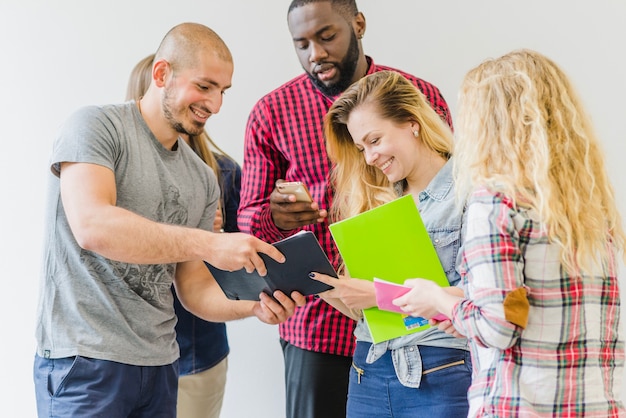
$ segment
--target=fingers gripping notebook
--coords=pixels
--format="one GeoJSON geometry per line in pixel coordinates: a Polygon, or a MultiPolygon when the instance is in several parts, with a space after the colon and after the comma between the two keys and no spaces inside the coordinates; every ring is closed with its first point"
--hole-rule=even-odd
{"type": "Polygon", "coordinates": [[[296,234],[273,244],[286,258],[285,263],[278,263],[263,253],[259,253],[267,268],[267,276],[260,276],[256,270],[250,274],[244,269],[231,272],[219,269],[205,261],[205,264],[227,297],[233,300],[259,300],[259,294],[263,292],[271,296],[275,290],[280,290],[288,296],[295,290],[306,296],[332,289],[333,287],[312,279],[308,276],[310,272],[319,272],[336,278],[337,274],[313,233],[309,231],[301,231],[296,234]]]}

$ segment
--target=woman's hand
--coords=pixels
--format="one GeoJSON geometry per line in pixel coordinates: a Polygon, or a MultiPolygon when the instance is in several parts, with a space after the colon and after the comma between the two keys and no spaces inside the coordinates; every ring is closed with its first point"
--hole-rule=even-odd
{"type": "Polygon", "coordinates": [[[373,282],[367,280],[351,278],[347,276],[341,275],[337,279],[321,273],[312,273],[311,278],[334,287],[333,289],[320,293],[319,296],[325,300],[330,299],[338,299],[348,308],[354,310],[360,310],[376,306],[376,300],[373,282]]]}
{"type": "Polygon", "coordinates": [[[436,326],[440,330],[444,332],[457,338],[465,338],[465,336],[458,332],[456,328],[452,324],[451,320],[447,319],[442,321],[439,321],[435,319],[430,319],[429,322],[431,326],[436,326]]]}
{"type": "Polygon", "coordinates": [[[440,313],[450,318],[452,314],[453,307],[463,296],[461,288],[451,287],[442,288],[433,281],[422,279],[409,279],[404,282],[404,285],[413,288],[402,296],[393,300],[393,304],[400,307],[406,313],[413,316],[417,316],[429,319],[440,313]]]}

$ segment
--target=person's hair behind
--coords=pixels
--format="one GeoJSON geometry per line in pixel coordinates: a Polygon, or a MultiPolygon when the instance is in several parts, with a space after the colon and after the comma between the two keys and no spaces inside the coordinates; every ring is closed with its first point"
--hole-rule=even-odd
{"type": "Polygon", "coordinates": [[[154,58],[154,54],[150,54],[138,62],[132,70],[128,82],[126,93],[126,100],[132,100],[130,99],[138,100],[145,94],[151,82],[152,76],[152,69],[154,58]]]}
{"type": "Polygon", "coordinates": [[[358,9],[355,0],[292,0],[289,6],[288,10],[288,14],[293,10],[300,7],[305,6],[309,4],[323,2],[327,2],[331,4],[332,8],[338,12],[341,15],[348,21],[349,21],[358,13],[358,9]]]}
{"type": "MultiPolygon", "coordinates": [[[[151,82],[152,76],[152,67],[154,62],[155,54],[150,54],[138,62],[132,70],[128,83],[126,96],[126,100],[140,100],[146,92],[151,82]]],[[[222,182],[222,173],[214,153],[214,151],[222,157],[226,158],[233,159],[219,147],[215,143],[205,131],[202,135],[189,137],[189,144],[194,151],[215,173],[221,186],[222,182]]]]}
{"type": "Polygon", "coordinates": [[[371,103],[378,112],[381,118],[400,124],[413,121],[419,124],[419,138],[426,147],[448,159],[452,156],[453,136],[449,127],[432,108],[423,94],[410,82],[396,71],[382,71],[364,77],[352,85],[334,102],[324,120],[324,133],[329,156],[334,165],[331,172],[331,183],[336,190],[331,211],[331,221],[343,219],[373,208],[397,198],[393,185],[380,170],[367,164],[363,155],[356,147],[347,128],[347,123],[351,112],[360,106],[371,103]]]}
{"type": "Polygon", "coordinates": [[[484,186],[513,198],[518,205],[536,210],[547,231],[549,238],[562,248],[562,261],[568,273],[579,274],[581,270],[587,273],[612,265],[613,251],[607,244],[612,241],[619,251],[623,251],[625,237],[597,137],[575,89],[565,74],[552,60],[532,50],[517,50],[498,58],[485,61],[466,75],[460,91],[457,124],[458,141],[455,168],[458,194],[465,197],[475,187],[484,186]]]}

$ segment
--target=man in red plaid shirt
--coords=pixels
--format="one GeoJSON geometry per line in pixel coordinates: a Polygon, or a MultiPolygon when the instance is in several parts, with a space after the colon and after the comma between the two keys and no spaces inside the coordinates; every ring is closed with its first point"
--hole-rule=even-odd
{"type": "MultiPolygon", "coordinates": [[[[365,19],[353,0],[292,0],[288,13],[288,23],[297,55],[305,72],[260,99],[251,112],[246,129],[241,198],[238,220],[241,231],[250,233],[268,242],[275,242],[304,229],[313,231],[336,268],[339,262],[338,252],[328,229],[327,210],[331,206],[332,192],[328,179],[330,164],[327,156],[323,134],[323,119],[334,100],[351,84],[368,74],[384,70],[398,71],[419,88],[442,118],[452,125],[447,104],[435,86],[404,72],[376,64],[363,51],[361,42],[366,26],[365,19]],[[308,185],[314,203],[295,202],[295,196],[279,193],[275,188],[276,182],[301,181],[308,185]]],[[[287,418],[344,418],[351,360],[355,344],[353,333],[355,323],[317,297],[309,297],[306,305],[297,309],[295,314],[279,328],[285,363],[287,418]]]]}

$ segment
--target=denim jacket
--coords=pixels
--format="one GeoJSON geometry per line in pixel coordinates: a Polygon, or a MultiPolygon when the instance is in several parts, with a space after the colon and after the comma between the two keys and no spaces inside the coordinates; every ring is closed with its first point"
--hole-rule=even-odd
{"type": "MultiPolygon", "coordinates": [[[[434,245],[449,282],[451,286],[460,285],[460,276],[456,268],[461,242],[461,235],[463,215],[463,208],[458,208],[455,201],[452,168],[453,163],[450,159],[436,175],[425,189],[418,196],[418,210],[425,226],[434,245]]],[[[418,345],[433,346],[469,350],[467,339],[455,338],[433,327],[423,331],[371,345],[366,361],[372,363],[382,356],[387,350],[391,350],[393,362],[398,379],[404,386],[417,388],[421,385],[422,363],[418,345]]],[[[365,321],[361,318],[355,330],[357,341],[373,342],[365,321]]]]}
{"type": "MultiPolygon", "coordinates": [[[[176,296],[174,305],[178,320],[176,325],[177,339],[180,348],[179,375],[184,376],[201,372],[215,366],[229,354],[229,346],[225,324],[205,321],[188,312],[182,305],[176,296]]],[[[221,171],[221,182],[220,186],[223,192],[223,204],[225,215],[225,221],[224,228],[225,232],[238,232],[237,221],[237,209],[239,205],[239,195],[241,179],[241,170],[237,163],[230,159],[216,154],[216,159],[221,171]]]]}

